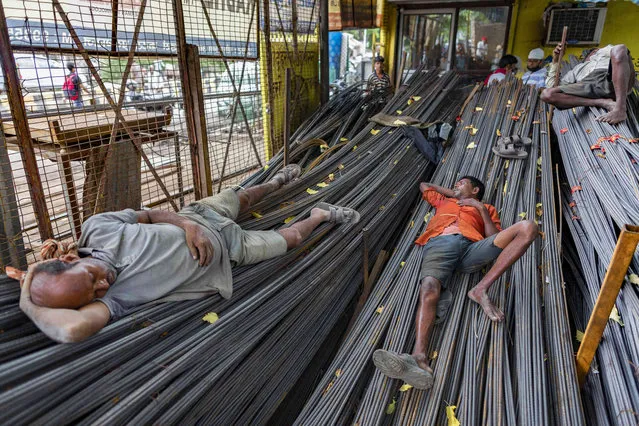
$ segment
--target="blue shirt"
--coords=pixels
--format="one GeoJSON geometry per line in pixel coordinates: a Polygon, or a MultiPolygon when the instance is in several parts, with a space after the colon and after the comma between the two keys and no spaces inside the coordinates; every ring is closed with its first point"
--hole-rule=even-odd
{"type": "Polygon", "coordinates": [[[524,84],[533,85],[538,88],[545,88],[545,82],[547,73],[547,69],[544,67],[534,72],[527,71],[522,77],[524,84]]]}

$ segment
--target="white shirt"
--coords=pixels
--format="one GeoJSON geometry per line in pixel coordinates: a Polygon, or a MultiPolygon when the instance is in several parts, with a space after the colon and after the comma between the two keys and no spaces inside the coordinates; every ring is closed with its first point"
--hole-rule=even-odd
{"type": "Polygon", "coordinates": [[[476,56],[484,60],[488,53],[488,47],[487,43],[482,40],[480,40],[477,44],[476,52],[476,56]]]}
{"type": "MultiPolygon", "coordinates": [[[[608,69],[610,62],[610,56],[613,45],[608,45],[594,53],[588,60],[578,64],[561,78],[560,84],[570,84],[582,81],[586,77],[594,71],[598,69],[608,69]]],[[[556,73],[557,73],[558,65],[557,63],[551,63],[546,78],[546,87],[553,87],[556,73]]]]}
{"type": "Polygon", "coordinates": [[[543,67],[535,72],[528,71],[522,76],[522,80],[524,84],[537,86],[535,88],[544,88],[547,74],[547,68],[543,67]]]}

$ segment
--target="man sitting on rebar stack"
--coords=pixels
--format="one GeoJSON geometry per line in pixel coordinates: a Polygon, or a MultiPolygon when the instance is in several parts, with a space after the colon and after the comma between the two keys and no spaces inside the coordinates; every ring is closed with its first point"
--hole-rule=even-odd
{"type": "Polygon", "coordinates": [[[549,69],[546,80],[546,88],[541,95],[541,99],[559,108],[565,109],[579,106],[604,108],[610,112],[597,117],[597,121],[616,124],[627,119],[626,106],[626,97],[632,90],[636,78],[630,52],[625,45],[609,45],[600,49],[593,49],[585,58],[583,62],[577,65],[562,77],[558,87],[554,87],[555,77],[559,67],[559,57],[562,47],[559,43],[553,52],[553,61],[549,69]]]}
{"type": "Polygon", "coordinates": [[[418,389],[429,389],[433,383],[433,371],[429,366],[426,351],[434,324],[443,321],[452,301],[452,293],[447,288],[448,281],[455,271],[466,273],[476,272],[494,260],[494,264],[474,288],[468,292],[468,298],[479,304],[490,320],[498,322],[503,320],[504,314],[490,299],[486,291],[512,264],[524,254],[537,235],[537,225],[531,221],[522,221],[502,230],[495,206],[481,203],[485,188],[483,183],[474,177],[466,175],[456,183],[453,190],[429,183],[420,183],[424,199],[437,210],[424,233],[416,240],[416,244],[423,246],[423,257],[420,278],[421,282],[419,304],[416,316],[416,338],[412,354],[399,354],[381,349],[374,352],[373,360],[377,368],[388,377],[400,379],[418,389]]]}
{"type": "Polygon", "coordinates": [[[321,203],[311,210],[310,217],[278,231],[256,231],[244,230],[234,222],[239,213],[246,212],[250,206],[299,176],[302,170],[295,164],[283,168],[267,183],[238,191],[227,189],[216,195],[198,201],[176,213],[156,210],[140,211],[127,210],[95,215],[84,222],[78,246],[48,240],[43,248],[43,258],[50,259],[31,266],[27,272],[7,268],[9,275],[22,281],[20,307],[47,336],[59,342],[79,342],[101,330],[110,320],[120,318],[133,308],[146,302],[196,299],[219,292],[222,297],[229,298],[232,293],[231,266],[252,264],[284,254],[287,250],[299,246],[322,222],[343,223],[357,223],[360,215],[353,209],[321,203]]]}

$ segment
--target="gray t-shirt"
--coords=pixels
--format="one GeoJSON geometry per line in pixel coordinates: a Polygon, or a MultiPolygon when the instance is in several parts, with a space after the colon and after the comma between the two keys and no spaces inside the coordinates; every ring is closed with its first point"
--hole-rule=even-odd
{"type": "Polygon", "coordinates": [[[120,318],[137,305],[156,300],[185,300],[199,298],[219,291],[220,295],[226,298],[232,297],[232,279],[231,266],[227,250],[219,233],[211,226],[206,226],[206,221],[198,221],[205,226],[205,231],[213,243],[214,251],[213,258],[208,266],[200,267],[198,261],[194,260],[186,244],[184,231],[179,227],[169,224],[137,224],[137,216],[134,210],[128,209],[123,211],[98,214],[88,219],[82,226],[82,233],[79,243],[81,255],[88,255],[109,263],[117,271],[117,278],[104,297],[99,300],[109,308],[112,319],[120,318]]]}

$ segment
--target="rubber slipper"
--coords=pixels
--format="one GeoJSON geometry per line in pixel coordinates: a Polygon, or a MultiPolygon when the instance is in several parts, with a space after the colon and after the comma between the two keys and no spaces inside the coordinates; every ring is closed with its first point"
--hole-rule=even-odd
{"type": "Polygon", "coordinates": [[[395,379],[400,379],[417,389],[425,390],[432,387],[434,380],[433,374],[419,367],[413,357],[408,354],[400,354],[380,349],[374,352],[373,357],[373,361],[378,370],[386,376],[395,379]]]}
{"type": "Polygon", "coordinates": [[[523,138],[517,135],[514,135],[512,138],[513,143],[516,145],[520,144],[524,146],[530,146],[532,143],[532,139],[527,137],[525,137],[523,138]]]}
{"type": "Polygon", "coordinates": [[[510,144],[514,143],[513,142],[509,136],[501,136],[503,137],[499,137],[497,141],[497,146],[504,146],[510,144]]]}
{"type": "Polygon", "coordinates": [[[442,323],[446,319],[453,301],[453,295],[451,291],[446,288],[444,288],[441,293],[436,308],[436,317],[434,323],[436,325],[442,323]]]}
{"type": "Polygon", "coordinates": [[[329,222],[338,224],[347,223],[358,223],[360,219],[360,214],[356,210],[346,207],[332,205],[324,202],[320,202],[316,207],[326,211],[330,211],[330,217],[329,222]]]}
{"type": "Polygon", "coordinates": [[[503,158],[514,159],[522,159],[527,157],[528,153],[523,149],[523,144],[518,147],[513,144],[508,145],[499,145],[492,148],[494,154],[498,156],[503,158]]]}
{"type": "Polygon", "coordinates": [[[279,180],[283,186],[300,176],[301,172],[301,167],[296,164],[289,164],[281,169],[274,175],[273,180],[279,180]]]}

